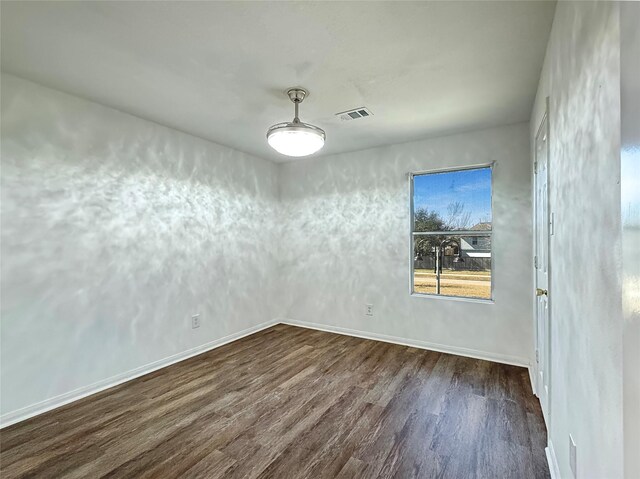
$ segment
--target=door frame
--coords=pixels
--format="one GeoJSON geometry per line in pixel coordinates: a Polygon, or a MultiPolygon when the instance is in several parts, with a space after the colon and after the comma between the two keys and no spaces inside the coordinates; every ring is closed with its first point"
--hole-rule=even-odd
{"type": "MultiPolygon", "coordinates": [[[[537,288],[537,265],[535,264],[537,252],[537,188],[538,155],[537,142],[544,127],[547,138],[546,144],[547,194],[547,215],[546,220],[548,224],[547,245],[547,288],[548,292],[547,299],[547,319],[546,336],[543,340],[545,344],[545,376],[547,380],[547,401],[542,409],[547,429],[549,429],[551,418],[551,401],[552,381],[551,366],[552,358],[551,325],[552,313],[551,309],[552,295],[551,272],[552,268],[551,237],[554,233],[553,215],[551,211],[550,190],[550,168],[551,164],[550,145],[549,97],[546,97],[544,113],[538,125],[534,139],[533,151],[534,155],[533,176],[533,257],[534,264],[533,275],[534,288],[537,288]]],[[[533,306],[533,323],[535,332],[534,339],[534,350],[536,355],[535,368],[534,394],[540,399],[541,389],[544,385],[540,383],[540,376],[538,356],[538,346],[540,342],[538,335],[538,301],[535,300],[533,306]]]]}

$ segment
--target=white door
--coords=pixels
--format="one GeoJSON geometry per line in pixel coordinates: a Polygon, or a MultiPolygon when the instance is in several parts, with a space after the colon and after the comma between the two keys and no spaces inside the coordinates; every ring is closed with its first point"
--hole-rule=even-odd
{"type": "Polygon", "coordinates": [[[545,419],[549,425],[550,363],[550,350],[549,297],[548,293],[549,285],[549,239],[550,229],[548,195],[548,154],[549,134],[547,113],[545,114],[536,137],[535,154],[535,254],[534,262],[535,266],[536,308],[536,352],[537,372],[536,387],[545,419]]]}

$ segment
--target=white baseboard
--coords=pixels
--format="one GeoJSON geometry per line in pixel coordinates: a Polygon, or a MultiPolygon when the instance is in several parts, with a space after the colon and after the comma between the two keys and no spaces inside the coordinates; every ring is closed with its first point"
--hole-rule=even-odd
{"type": "Polygon", "coordinates": [[[280,319],[280,323],[339,334],[391,343],[406,346],[446,353],[500,363],[529,368],[529,361],[525,358],[486,352],[472,349],[450,346],[429,342],[409,339],[375,333],[367,332],[334,326],[290,319],[280,319]]]}
{"type": "Polygon", "coordinates": [[[536,378],[536,374],[535,369],[533,365],[529,365],[528,367],[529,377],[533,394],[537,397],[538,397],[535,378],[536,378]]]}
{"type": "Polygon", "coordinates": [[[60,407],[83,398],[110,388],[160,369],[224,345],[278,324],[275,319],[190,349],[117,375],[54,397],[0,416],[0,429],[60,407]]]}
{"type": "Polygon", "coordinates": [[[545,450],[546,455],[550,471],[551,479],[561,479],[559,467],[553,446],[551,440],[548,440],[548,446],[545,450]]]}

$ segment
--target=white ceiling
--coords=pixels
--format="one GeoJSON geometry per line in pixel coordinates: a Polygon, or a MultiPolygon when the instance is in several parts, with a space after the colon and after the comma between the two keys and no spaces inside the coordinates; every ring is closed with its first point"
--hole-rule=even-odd
{"type": "Polygon", "coordinates": [[[269,148],[264,134],[271,124],[292,119],[294,108],[283,92],[290,86],[303,86],[311,92],[301,107],[301,120],[325,128],[328,140],[321,154],[344,152],[454,132],[528,120],[534,97],[556,3],[539,1],[473,2],[16,2],[1,1],[1,62],[2,70],[264,158],[280,161],[289,160],[269,148]],[[374,117],[344,123],[333,114],[363,105],[372,110],[374,117]]]}

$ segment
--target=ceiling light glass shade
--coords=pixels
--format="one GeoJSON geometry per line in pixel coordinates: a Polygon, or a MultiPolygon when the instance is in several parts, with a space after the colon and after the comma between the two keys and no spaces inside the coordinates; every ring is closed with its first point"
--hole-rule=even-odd
{"type": "Polygon", "coordinates": [[[290,122],[273,125],[267,132],[267,139],[270,146],[283,155],[294,157],[301,157],[310,155],[320,150],[324,145],[326,136],[323,130],[315,126],[300,122],[290,122]]]}

